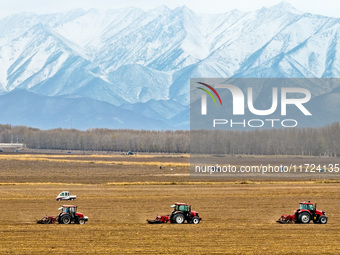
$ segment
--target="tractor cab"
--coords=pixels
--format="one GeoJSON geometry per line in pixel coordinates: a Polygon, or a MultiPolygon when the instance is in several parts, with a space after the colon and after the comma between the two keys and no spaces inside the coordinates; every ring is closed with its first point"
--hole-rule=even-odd
{"type": "Polygon", "coordinates": [[[173,205],[169,207],[174,208],[174,212],[177,211],[186,212],[190,212],[191,210],[191,206],[187,205],[189,204],[183,203],[176,203],[173,205]]]}
{"type": "Polygon", "coordinates": [[[73,216],[74,217],[76,216],[77,208],[77,206],[71,205],[64,205],[58,209],[62,211],[60,212],[59,216],[60,216],[64,214],[69,214],[73,216]]]}
{"type": "Polygon", "coordinates": [[[58,210],[62,210],[62,213],[75,213],[77,209],[77,206],[71,205],[63,205],[63,206],[58,209],[58,210]]]}
{"type": "Polygon", "coordinates": [[[301,210],[305,210],[314,211],[314,207],[313,203],[307,202],[301,202],[299,208],[301,210]]]}

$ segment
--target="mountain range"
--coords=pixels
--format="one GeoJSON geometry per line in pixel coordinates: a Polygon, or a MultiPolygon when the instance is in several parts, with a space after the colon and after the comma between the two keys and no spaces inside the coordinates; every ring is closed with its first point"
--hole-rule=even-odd
{"type": "MultiPolygon", "coordinates": [[[[190,123],[189,113],[190,97],[189,88],[190,78],[250,77],[255,78],[340,78],[340,19],[307,13],[302,13],[289,4],[283,2],[277,5],[250,12],[235,10],[217,14],[198,14],[184,6],[173,9],[164,6],[148,11],[133,7],[113,10],[77,9],[64,13],[38,15],[29,13],[20,13],[0,19],[0,124],[26,125],[46,129],[59,127],[85,129],[97,127],[143,129],[189,129],[190,123]]],[[[340,108],[338,101],[339,88],[336,82],[334,86],[312,86],[308,88],[313,95],[314,109],[321,102],[327,101],[332,107],[329,114],[340,108]]],[[[322,123],[327,123],[329,119],[323,119],[322,123]]]]}

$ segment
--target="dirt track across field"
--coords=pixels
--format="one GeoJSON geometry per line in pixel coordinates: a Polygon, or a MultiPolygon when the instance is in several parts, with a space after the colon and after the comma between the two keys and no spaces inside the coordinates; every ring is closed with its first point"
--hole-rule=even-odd
{"type": "MultiPolygon", "coordinates": [[[[164,161],[154,158],[148,162],[170,163],[160,170],[158,164],[133,164],[97,163],[103,159],[87,156],[86,162],[78,162],[83,159],[75,156],[51,157],[52,160],[23,156],[16,159],[3,156],[0,160],[0,254],[34,254],[45,253],[59,254],[64,253],[93,254],[97,253],[116,254],[339,254],[340,226],[340,184],[336,180],[323,182],[318,180],[268,182],[264,181],[236,181],[228,182],[224,180],[190,180],[188,167],[180,165],[184,163],[185,156],[181,162],[176,162],[176,157],[164,161]],[[78,197],[73,203],[78,205],[78,210],[89,217],[89,222],[84,225],[36,225],[35,221],[45,215],[58,215],[57,208],[64,203],[54,199],[61,190],[69,190],[78,197]],[[326,211],[329,221],[326,225],[312,224],[305,225],[297,224],[280,225],[275,222],[282,213],[292,213],[300,201],[306,200],[317,201],[319,209],[326,211]],[[147,225],[146,219],[152,219],[158,214],[166,214],[172,212],[169,206],[175,202],[186,202],[191,204],[194,210],[198,211],[203,220],[199,225],[182,224],[147,225]]],[[[106,161],[117,161],[113,159],[106,161]]]]}

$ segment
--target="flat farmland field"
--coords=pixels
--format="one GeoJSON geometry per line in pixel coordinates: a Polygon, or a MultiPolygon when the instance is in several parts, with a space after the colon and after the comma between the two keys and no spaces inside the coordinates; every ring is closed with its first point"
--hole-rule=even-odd
{"type": "Polygon", "coordinates": [[[19,154],[13,155],[1,154],[0,159],[0,254],[44,254],[48,253],[107,254],[339,254],[340,226],[340,184],[336,181],[309,180],[253,181],[200,180],[190,179],[187,155],[166,156],[150,155],[135,157],[85,155],[31,155],[19,154]],[[292,213],[300,201],[312,200],[318,203],[318,208],[325,211],[330,220],[326,225],[314,224],[288,224],[282,225],[275,222],[281,214],[292,213]],[[153,219],[158,214],[169,214],[172,210],[169,206],[176,202],[186,202],[192,204],[192,209],[198,211],[203,219],[199,225],[185,224],[172,224],[150,225],[146,223],[146,219],[153,219]],[[90,218],[86,225],[61,225],[57,224],[39,225],[34,222],[46,214],[56,216],[59,208],[63,204],[74,204],[78,206],[78,210],[90,218]],[[70,202],[59,202],[54,199],[63,190],[68,190],[77,195],[77,200],[70,202]]]}

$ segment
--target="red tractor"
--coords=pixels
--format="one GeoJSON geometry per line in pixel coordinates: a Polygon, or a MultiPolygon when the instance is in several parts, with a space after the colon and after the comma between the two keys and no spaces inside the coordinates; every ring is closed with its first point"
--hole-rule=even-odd
{"type": "Polygon", "coordinates": [[[294,214],[292,215],[282,215],[277,222],[282,224],[295,222],[296,223],[308,224],[312,219],[314,223],[321,224],[326,224],[329,218],[325,216],[325,212],[320,210],[316,210],[316,202],[314,206],[310,201],[307,202],[301,202],[299,208],[300,209],[295,210],[294,214]]]}
{"type": "Polygon", "coordinates": [[[88,221],[88,217],[79,212],[77,212],[77,206],[71,205],[64,205],[58,209],[62,211],[60,213],[57,217],[58,219],[58,223],[63,224],[69,224],[72,222],[76,223],[77,224],[85,224],[86,221],[88,221]]]}
{"type": "Polygon", "coordinates": [[[70,224],[73,222],[76,224],[85,224],[86,221],[88,221],[88,217],[79,212],[77,212],[77,206],[71,205],[64,205],[58,209],[61,210],[61,211],[57,217],[49,216],[45,216],[40,220],[37,221],[38,224],[51,224],[57,222],[60,224],[70,224]]]}
{"type": "Polygon", "coordinates": [[[188,224],[189,223],[193,224],[197,224],[202,220],[199,216],[198,212],[194,211],[191,210],[191,206],[185,203],[176,203],[170,207],[174,208],[174,210],[172,211],[171,215],[165,215],[157,216],[155,220],[147,220],[149,224],[160,224],[169,222],[179,224],[183,224],[186,220],[188,224]]]}

